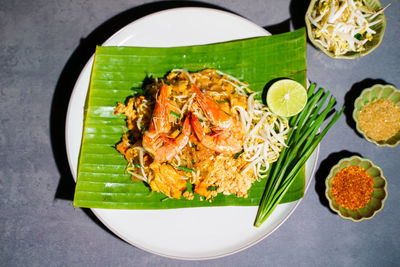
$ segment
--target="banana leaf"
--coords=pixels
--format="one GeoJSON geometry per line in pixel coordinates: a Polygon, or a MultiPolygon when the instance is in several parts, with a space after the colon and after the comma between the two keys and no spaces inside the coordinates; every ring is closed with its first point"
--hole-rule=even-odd
{"type": "MultiPolygon", "coordinates": [[[[183,68],[189,71],[196,71],[207,68],[215,68],[249,83],[252,90],[262,91],[267,83],[275,78],[288,77],[306,85],[306,38],[304,28],[296,31],[265,37],[259,37],[214,44],[194,46],[162,48],[130,47],[97,47],[85,108],[83,136],[79,160],[77,181],[73,206],[95,208],[132,209],[160,209],[194,207],[227,206],[258,206],[267,180],[267,178],[254,183],[246,198],[239,198],[233,195],[228,196],[220,194],[211,202],[203,201],[197,195],[194,200],[179,199],[169,199],[163,194],[151,191],[147,184],[130,181],[130,175],[125,172],[126,162],[114,147],[120,140],[126,123],[124,115],[114,115],[113,110],[118,102],[124,102],[126,98],[138,90],[142,90],[143,83],[150,78],[161,77],[174,68],[183,68]]],[[[282,202],[296,201],[304,195],[305,176],[304,167],[282,202]]]]}

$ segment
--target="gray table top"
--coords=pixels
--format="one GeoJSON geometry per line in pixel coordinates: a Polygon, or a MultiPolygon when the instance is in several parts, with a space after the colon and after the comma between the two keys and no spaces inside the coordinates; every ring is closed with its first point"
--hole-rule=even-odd
{"type": "Polygon", "coordinates": [[[0,261],[6,266],[58,266],[87,265],[110,266],[129,265],[144,266],[148,265],[181,266],[190,265],[231,266],[319,266],[323,265],[368,266],[393,266],[400,261],[400,203],[398,166],[400,162],[400,148],[380,148],[368,142],[356,133],[351,117],[351,105],[362,89],[376,83],[388,83],[400,87],[399,61],[400,57],[400,1],[382,0],[383,5],[393,2],[385,13],[388,19],[384,40],[378,49],[366,57],[348,61],[331,59],[307,43],[308,78],[320,86],[331,90],[338,100],[338,104],[350,107],[322,142],[315,176],[303,200],[289,219],[276,231],[263,241],[237,254],[213,260],[189,262],[166,258],[148,253],[126,243],[107,230],[90,211],[72,207],[74,184],[66,159],[64,139],[64,127],[67,104],[75,81],[87,60],[93,52],[96,44],[100,44],[116,30],[134,20],[156,11],[183,6],[200,6],[222,8],[239,14],[274,33],[289,31],[302,26],[302,16],[309,1],[293,0],[276,1],[270,0],[242,1],[238,0],[216,0],[200,2],[179,1],[155,3],[147,0],[117,1],[52,1],[41,0],[37,1],[1,1],[0,18],[0,195],[0,241],[0,261]],[[382,168],[388,182],[389,195],[384,208],[373,220],[356,223],[343,219],[330,211],[323,196],[325,175],[340,158],[355,154],[369,158],[382,168]]]}

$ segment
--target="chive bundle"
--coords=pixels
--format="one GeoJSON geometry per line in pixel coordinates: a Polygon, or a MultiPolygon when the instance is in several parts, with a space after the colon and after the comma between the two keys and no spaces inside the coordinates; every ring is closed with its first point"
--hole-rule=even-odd
{"type": "Polygon", "coordinates": [[[288,135],[287,146],[282,150],[277,162],[275,162],[270,174],[268,182],[261,200],[254,225],[258,227],[268,218],[288,190],[294,179],[301,168],[306,162],[327,132],[338,119],[344,111],[344,106],[340,111],[335,113],[329,122],[323,130],[319,132],[321,126],[325,119],[333,110],[336,99],[331,96],[325,108],[322,109],[329,96],[329,91],[325,92],[322,87],[314,93],[315,84],[312,84],[308,91],[308,100],[304,109],[296,116],[290,119],[292,129],[288,135]]]}

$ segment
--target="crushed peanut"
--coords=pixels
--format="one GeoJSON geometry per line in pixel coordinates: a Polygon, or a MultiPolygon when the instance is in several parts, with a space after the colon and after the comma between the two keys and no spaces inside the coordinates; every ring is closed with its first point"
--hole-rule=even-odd
{"type": "Polygon", "coordinates": [[[387,99],[380,99],[374,101],[363,107],[360,113],[359,118],[359,125],[361,130],[369,137],[377,141],[386,140],[397,134],[400,130],[400,108],[391,101],[387,99]]]}

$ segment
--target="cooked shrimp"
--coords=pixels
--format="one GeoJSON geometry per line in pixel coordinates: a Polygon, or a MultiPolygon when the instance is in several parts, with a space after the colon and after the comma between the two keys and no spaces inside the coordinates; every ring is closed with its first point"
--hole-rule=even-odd
{"type": "Polygon", "coordinates": [[[151,154],[156,162],[160,162],[161,163],[170,160],[183,149],[189,141],[190,129],[189,115],[185,120],[181,134],[176,138],[169,138],[167,134],[171,131],[171,126],[169,122],[168,107],[168,88],[163,82],[153,113],[149,129],[144,133],[142,142],[143,148],[151,154]]]}
{"type": "Polygon", "coordinates": [[[203,111],[206,116],[210,121],[212,125],[217,127],[221,129],[228,129],[232,127],[233,125],[233,117],[232,117],[223,111],[213,99],[208,95],[200,91],[198,87],[195,85],[193,85],[193,89],[196,94],[196,100],[200,107],[203,111]]]}
{"type": "Polygon", "coordinates": [[[190,122],[189,120],[190,114],[188,114],[185,119],[182,131],[178,137],[174,139],[173,138],[163,137],[165,144],[156,150],[156,152],[154,156],[154,160],[157,162],[163,162],[168,161],[174,158],[187,144],[188,143],[191,131],[190,122]]]}
{"type": "Polygon", "coordinates": [[[211,124],[213,128],[213,132],[210,134],[206,134],[200,122],[194,114],[191,115],[191,124],[195,133],[201,144],[210,149],[225,154],[234,154],[241,151],[244,137],[244,130],[242,124],[233,117],[224,112],[214,101],[211,97],[203,93],[195,86],[193,86],[194,90],[196,93],[196,100],[200,107],[211,124]]]}
{"type": "Polygon", "coordinates": [[[143,138],[142,144],[145,149],[152,155],[154,155],[157,148],[161,145],[163,140],[160,136],[169,132],[170,128],[169,121],[167,106],[168,106],[168,90],[165,84],[163,82],[161,88],[157,98],[154,110],[152,116],[149,129],[144,133],[143,138]]]}

